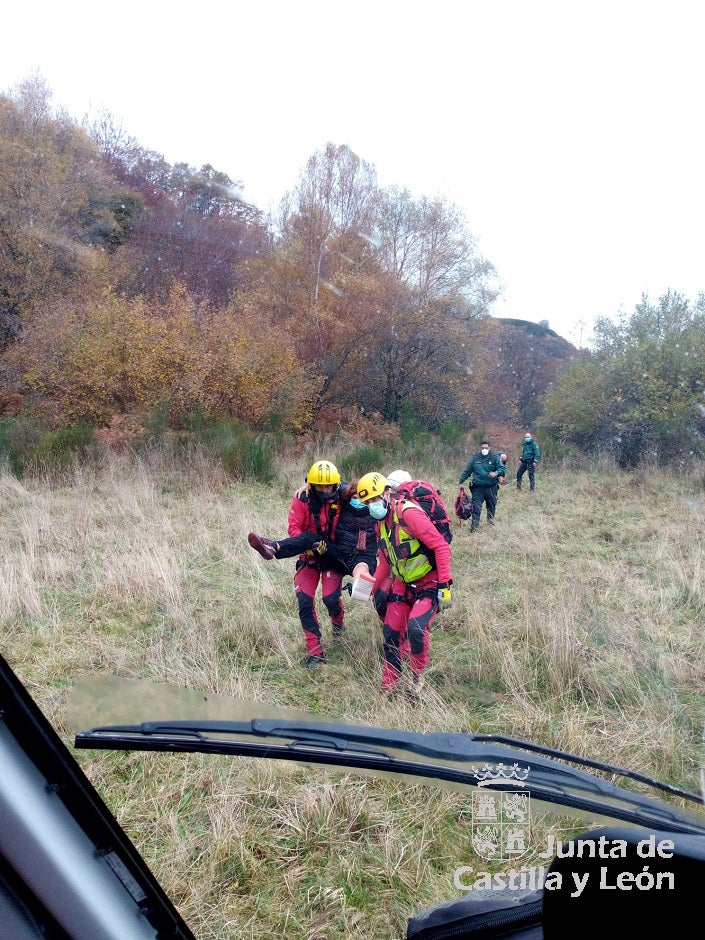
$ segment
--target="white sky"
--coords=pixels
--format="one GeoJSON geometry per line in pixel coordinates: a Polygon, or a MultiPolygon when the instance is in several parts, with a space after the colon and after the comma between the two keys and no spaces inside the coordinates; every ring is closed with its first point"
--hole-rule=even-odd
{"type": "Polygon", "coordinates": [[[380,184],[408,187],[415,196],[443,196],[463,210],[482,254],[495,265],[504,289],[493,314],[542,321],[576,344],[587,339],[594,316],[631,311],[645,291],[653,301],[670,287],[694,301],[705,286],[705,162],[703,154],[705,4],[700,0],[357,0],[346,3],[318,0],[214,0],[200,5],[179,0],[63,0],[24,0],[3,11],[0,92],[40,71],[53,93],[53,101],[78,120],[105,107],[146,148],[197,167],[206,162],[244,184],[244,195],[267,211],[294,185],[308,157],[329,142],[346,145],[377,168],[380,184]]]}

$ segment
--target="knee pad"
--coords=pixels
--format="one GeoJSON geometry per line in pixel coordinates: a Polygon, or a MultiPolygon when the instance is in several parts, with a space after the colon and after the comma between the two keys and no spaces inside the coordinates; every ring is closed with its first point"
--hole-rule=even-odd
{"type": "Polygon", "coordinates": [[[340,596],[329,595],[329,596],[323,598],[323,602],[328,611],[329,615],[332,617],[339,616],[343,610],[340,598],[340,596]]]}
{"type": "Polygon", "coordinates": [[[416,655],[421,654],[424,648],[424,630],[417,622],[411,621],[408,628],[408,636],[411,652],[416,655]]]}
{"type": "Polygon", "coordinates": [[[382,632],[385,645],[389,645],[399,647],[399,633],[384,623],[382,632]]]}

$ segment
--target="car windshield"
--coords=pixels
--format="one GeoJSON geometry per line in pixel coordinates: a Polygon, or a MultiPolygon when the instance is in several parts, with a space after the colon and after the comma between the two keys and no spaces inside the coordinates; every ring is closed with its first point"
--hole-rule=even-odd
{"type": "MultiPolygon", "coordinates": [[[[244,816],[240,816],[241,854],[246,850],[269,864],[297,863],[308,866],[318,854],[328,858],[332,845],[348,854],[348,865],[358,866],[357,879],[376,858],[375,876],[385,887],[397,882],[416,909],[486,888],[535,889],[542,884],[556,851],[587,830],[612,824],[640,826],[652,833],[679,832],[705,836],[705,813],[700,795],[608,765],[586,767],[584,761],[562,752],[543,753],[534,744],[495,736],[416,732],[346,724],[312,714],[190,689],[107,676],[80,679],[72,690],[68,718],[79,748],[167,753],[168,770],[149,758],[149,773],[165,771],[181,780],[178,827],[185,832],[205,808],[193,789],[194,760],[201,779],[207,774],[209,793],[223,809],[232,801],[246,816],[244,804],[260,818],[259,847],[255,852],[244,816]],[[380,847],[399,837],[398,827],[408,828],[403,842],[415,877],[409,875],[398,856],[388,871],[380,847]],[[293,779],[305,785],[306,799],[287,790],[293,779]],[[445,871],[446,885],[438,876],[445,871]]],[[[322,875],[316,894],[322,911],[344,907],[344,895],[322,875]]],[[[121,773],[119,765],[145,768],[141,760],[120,754],[112,756],[113,772],[121,773]]],[[[216,827],[233,824],[232,807],[216,827]]]]}

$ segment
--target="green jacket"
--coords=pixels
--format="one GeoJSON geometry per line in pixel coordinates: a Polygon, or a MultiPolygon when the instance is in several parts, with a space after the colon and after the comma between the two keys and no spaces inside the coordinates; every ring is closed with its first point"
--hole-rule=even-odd
{"type": "Polygon", "coordinates": [[[479,486],[491,486],[498,485],[499,477],[505,476],[505,468],[499,458],[499,454],[490,452],[487,456],[478,453],[471,457],[459,480],[460,486],[467,479],[472,478],[472,484],[479,486]],[[492,477],[488,474],[496,470],[497,476],[492,477]]]}
{"type": "Polygon", "coordinates": [[[537,461],[540,459],[540,450],[536,441],[532,439],[529,441],[523,441],[522,448],[521,460],[524,461],[532,460],[537,461]]]}

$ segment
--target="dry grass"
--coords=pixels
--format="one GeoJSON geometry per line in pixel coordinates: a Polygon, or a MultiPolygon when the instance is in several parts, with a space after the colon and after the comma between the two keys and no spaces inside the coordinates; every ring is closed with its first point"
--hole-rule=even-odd
{"type": "MultiPolygon", "coordinates": [[[[379,700],[380,629],[368,605],[348,601],[348,629],[342,642],[328,645],[329,665],[313,673],[302,670],[303,648],[291,583],[294,561],[266,563],[245,544],[250,528],[272,536],[284,535],[289,497],[302,473],[295,463],[282,465],[274,488],[229,482],[202,460],[177,469],[157,454],[139,462],[115,456],[99,468],[79,470],[60,481],[0,479],[0,637],[3,653],[69,743],[65,711],[70,682],[85,673],[104,672],[174,684],[365,723],[423,730],[494,731],[618,763],[696,790],[700,742],[705,715],[703,496],[696,482],[654,473],[635,484],[612,468],[540,472],[535,495],[509,486],[501,490],[496,529],[457,529],[454,541],[454,605],[434,626],[428,696],[421,707],[379,700]]],[[[263,936],[397,938],[404,934],[406,918],[422,905],[452,894],[452,872],[470,858],[468,822],[461,796],[400,782],[334,774],[297,766],[210,757],[77,752],[80,761],[201,940],[263,936]]],[[[446,465],[435,476],[447,493],[454,493],[459,466],[446,465]]]]}

